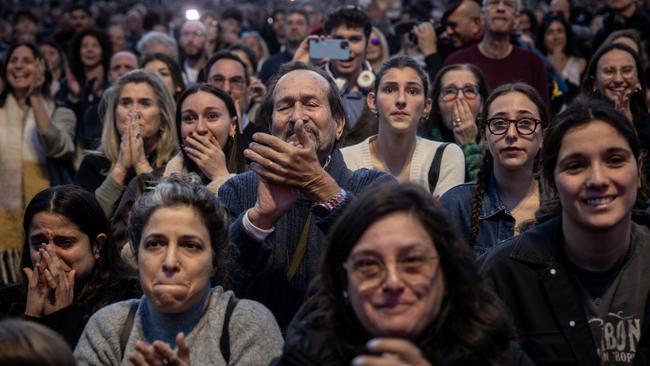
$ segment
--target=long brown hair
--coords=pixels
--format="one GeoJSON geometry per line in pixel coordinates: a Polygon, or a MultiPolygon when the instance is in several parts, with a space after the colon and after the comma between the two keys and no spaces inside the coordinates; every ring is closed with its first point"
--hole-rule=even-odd
{"type": "MultiPolygon", "coordinates": [[[[479,115],[479,128],[484,135],[487,127],[485,121],[491,104],[499,97],[514,92],[522,93],[531,101],[536,105],[541,121],[541,127],[545,128],[549,120],[549,113],[546,105],[535,89],[527,84],[521,83],[515,83],[513,84],[505,84],[495,89],[488,97],[485,102],[479,115]]],[[[482,211],[483,199],[487,191],[489,182],[493,173],[493,158],[487,148],[484,152],[484,157],[478,173],[477,183],[472,194],[471,225],[471,237],[470,244],[474,245],[478,234],[480,221],[479,220],[482,211]]],[[[536,157],[535,172],[537,171],[540,160],[536,157]]],[[[540,185],[540,192],[542,191],[540,185]]]]}

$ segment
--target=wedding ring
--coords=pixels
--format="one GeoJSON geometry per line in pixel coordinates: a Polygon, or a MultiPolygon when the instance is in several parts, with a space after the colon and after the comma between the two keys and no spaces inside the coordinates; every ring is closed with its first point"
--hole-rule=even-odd
{"type": "Polygon", "coordinates": [[[453,121],[453,126],[456,127],[460,126],[461,124],[461,120],[460,118],[456,118],[454,122],[453,121]]]}

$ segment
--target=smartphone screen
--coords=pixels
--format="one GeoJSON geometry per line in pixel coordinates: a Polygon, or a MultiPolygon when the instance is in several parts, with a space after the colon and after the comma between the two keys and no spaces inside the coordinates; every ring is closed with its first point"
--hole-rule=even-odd
{"type": "Polygon", "coordinates": [[[350,52],[347,40],[341,39],[312,39],[309,43],[309,54],[311,59],[317,59],[346,60],[350,58],[350,52]]]}

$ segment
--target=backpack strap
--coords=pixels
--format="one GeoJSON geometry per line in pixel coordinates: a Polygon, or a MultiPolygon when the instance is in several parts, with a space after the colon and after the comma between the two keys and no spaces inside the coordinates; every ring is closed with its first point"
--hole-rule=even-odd
{"type": "Polygon", "coordinates": [[[129,312],[121,330],[119,336],[120,345],[120,349],[122,353],[122,359],[124,359],[124,354],[127,341],[130,334],[133,326],[134,320],[138,307],[140,301],[133,301],[130,306],[129,312]]]}
{"type": "Polygon", "coordinates": [[[221,353],[227,364],[229,363],[230,359],[230,352],[229,329],[229,325],[230,319],[239,300],[233,294],[230,298],[227,305],[226,310],[224,317],[224,321],[222,330],[222,334],[220,340],[220,349],[221,353]]]}
{"type": "Polygon", "coordinates": [[[447,143],[443,143],[437,148],[429,170],[428,179],[429,189],[432,195],[436,187],[439,177],[442,158],[445,148],[450,144],[446,142],[447,143]]]}

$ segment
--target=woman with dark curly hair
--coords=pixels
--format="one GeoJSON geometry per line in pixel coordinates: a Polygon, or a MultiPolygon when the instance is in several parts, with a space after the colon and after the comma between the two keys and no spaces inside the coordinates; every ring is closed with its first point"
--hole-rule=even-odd
{"type": "Polygon", "coordinates": [[[542,152],[543,176],[552,198],[542,207],[546,217],[535,226],[491,251],[484,259],[484,270],[498,294],[506,304],[514,321],[518,338],[523,348],[538,365],[648,365],[650,361],[649,323],[650,311],[650,232],[647,226],[636,223],[632,212],[642,200],[641,148],[637,134],[625,116],[610,105],[601,101],[577,101],[555,117],[545,135],[542,152]]]}
{"type": "Polygon", "coordinates": [[[314,284],[319,289],[295,317],[289,329],[283,356],[275,362],[279,365],[429,365],[514,365],[531,364],[526,356],[509,340],[510,328],[499,302],[479,275],[471,252],[449,218],[425,189],[409,184],[384,184],[369,189],[356,199],[332,228],[319,279],[314,284]]]}
{"type": "Polygon", "coordinates": [[[538,155],[542,145],[542,132],[550,119],[544,102],[534,88],[522,83],[501,85],[492,92],[483,105],[480,129],[487,148],[483,160],[476,182],[464,184],[453,188],[441,197],[441,204],[445,206],[466,239],[474,249],[475,253],[479,255],[519,232],[519,225],[533,219],[540,202],[541,190],[537,175],[538,155]]]}
{"type": "Polygon", "coordinates": [[[93,313],[102,307],[114,302],[138,296],[139,292],[135,281],[130,280],[109,234],[109,224],[93,194],[76,185],[60,185],[42,191],[33,198],[25,210],[23,228],[26,237],[23,245],[22,266],[25,277],[22,285],[4,289],[0,301],[3,308],[9,306],[9,316],[19,315],[46,325],[61,334],[73,348],[76,343],[87,321],[93,313]]]}

